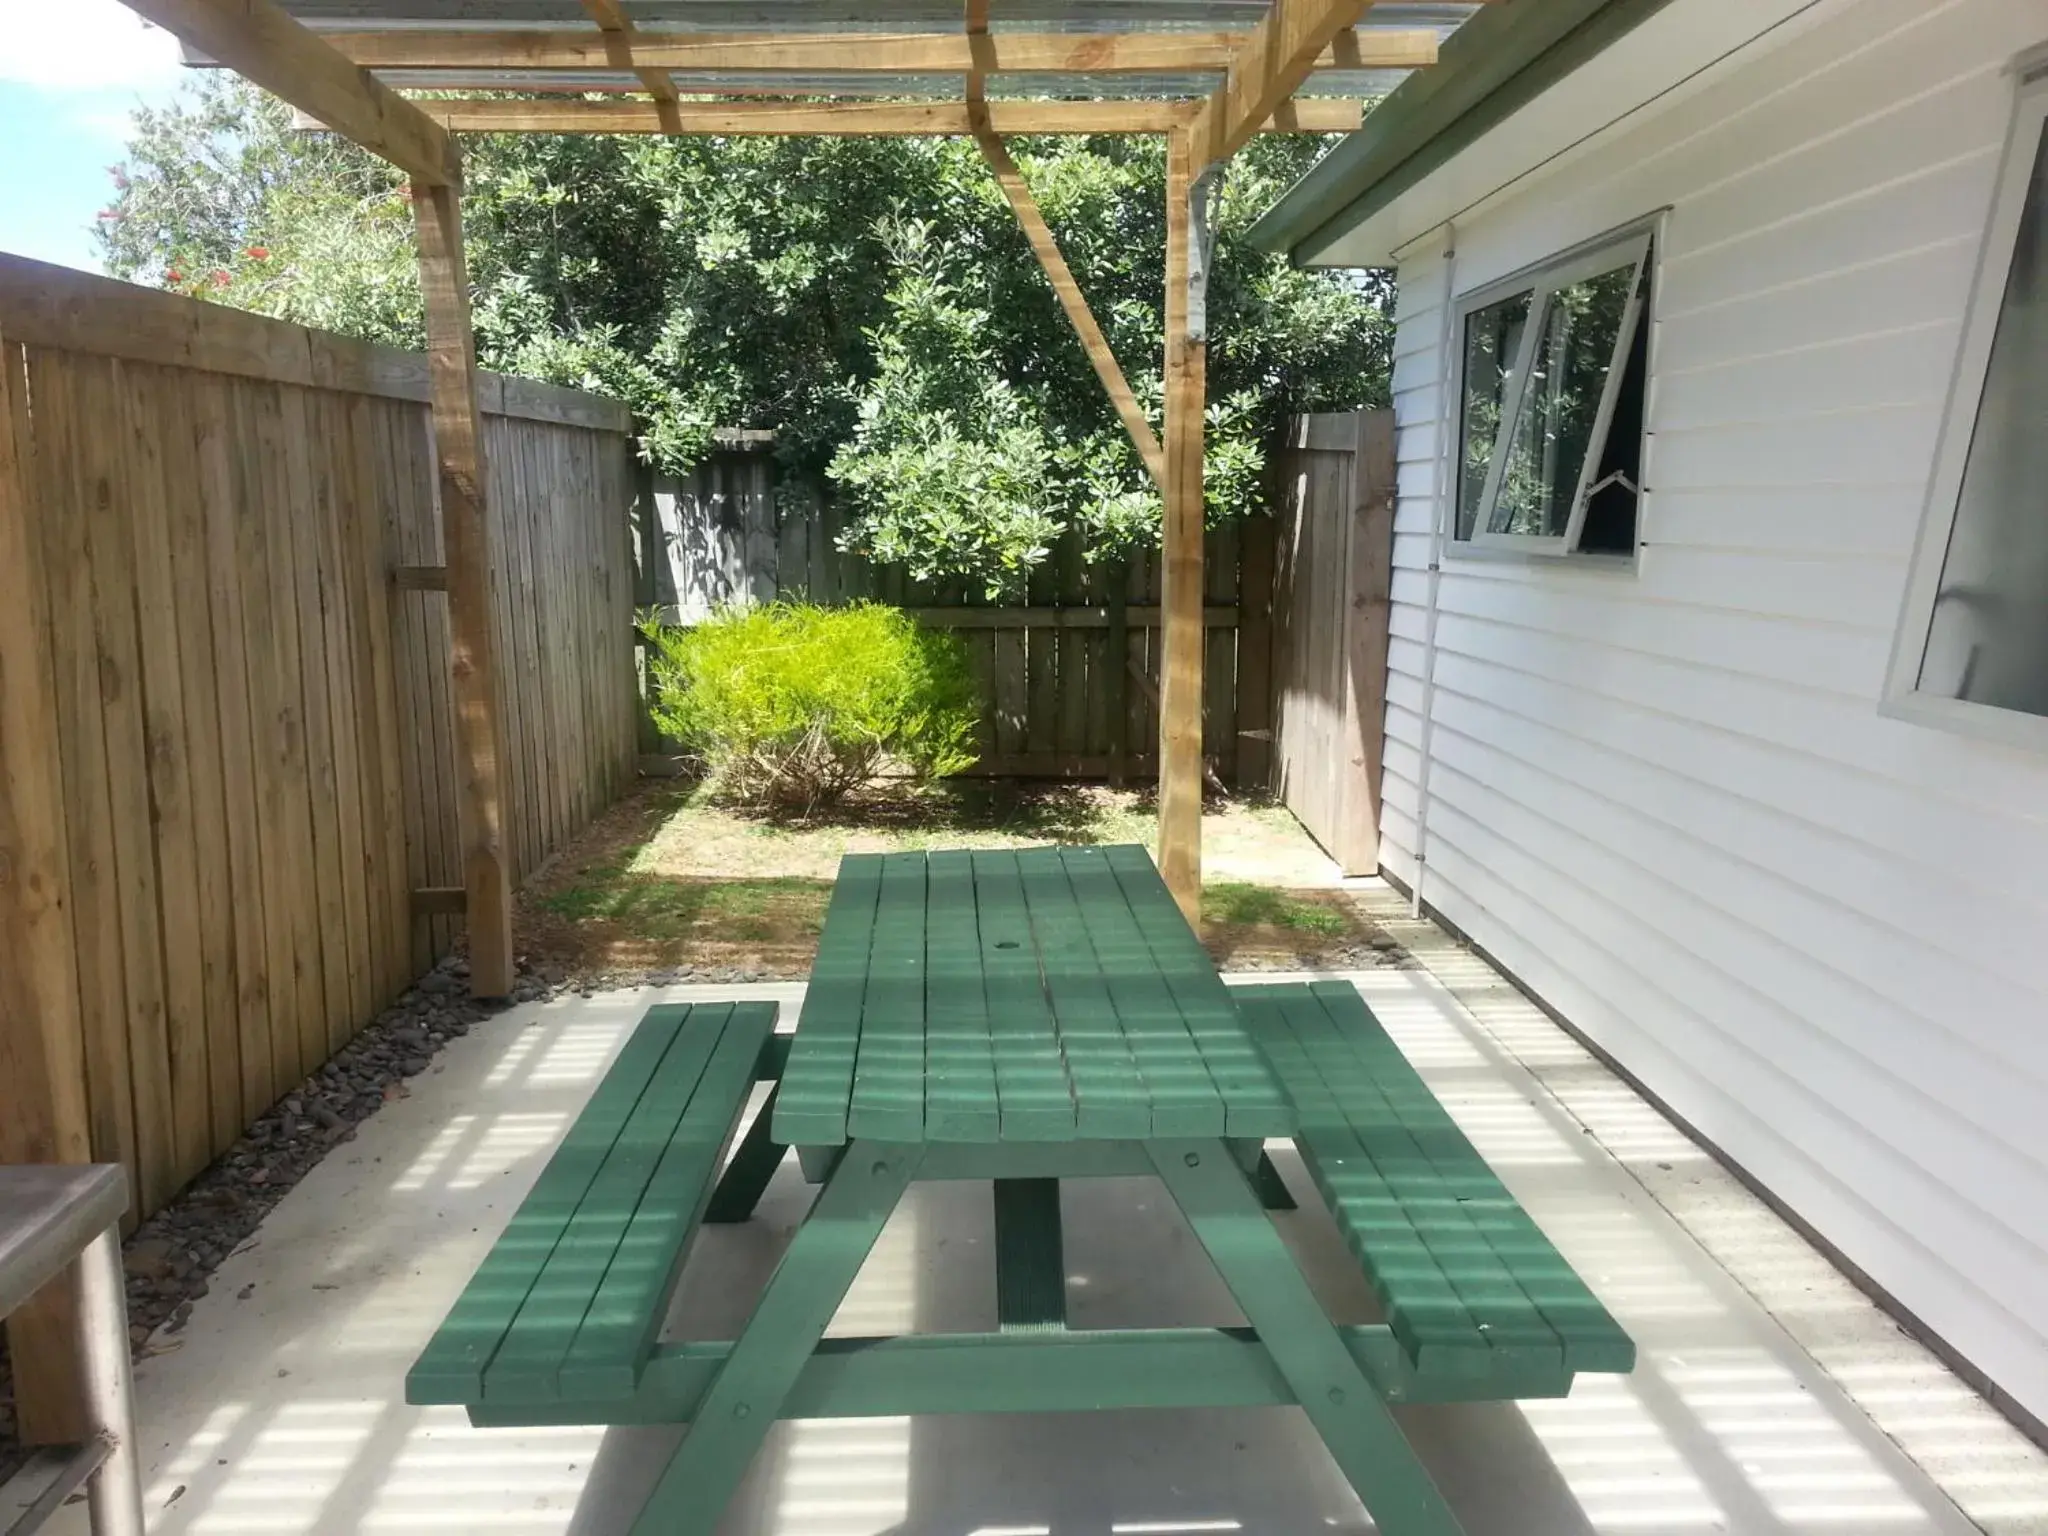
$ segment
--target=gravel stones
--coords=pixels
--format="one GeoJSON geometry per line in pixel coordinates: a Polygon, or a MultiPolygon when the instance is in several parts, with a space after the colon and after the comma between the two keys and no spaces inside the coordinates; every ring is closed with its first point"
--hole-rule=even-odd
{"type": "MultiPolygon", "coordinates": [[[[506,1006],[468,997],[467,961],[452,956],[430,971],[319,1069],[256,1120],[239,1140],[161,1210],[139,1226],[123,1247],[131,1341],[139,1351],[159,1328],[170,1334],[182,1329],[214,1268],[249,1239],[270,1209],[335,1146],[353,1139],[355,1125],[404,1091],[405,1079],[429,1069],[439,1048],[506,1006]]],[[[0,1342],[0,1481],[18,1464],[11,1375],[4,1345],[0,1342]]],[[[523,974],[520,1001],[538,1000],[554,990],[523,974]]]]}

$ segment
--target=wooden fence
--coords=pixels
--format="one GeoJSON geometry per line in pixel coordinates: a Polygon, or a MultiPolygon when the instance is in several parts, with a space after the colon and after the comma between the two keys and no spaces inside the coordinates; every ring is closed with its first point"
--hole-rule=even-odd
{"type": "Polygon", "coordinates": [[[1347,874],[1376,874],[1387,658],[1395,463],[1393,413],[1383,409],[1296,418],[1274,462],[1278,527],[1274,790],[1347,874]]]}
{"type": "MultiPolygon", "coordinates": [[[[978,775],[1099,778],[1150,777],[1156,773],[1161,645],[1159,563],[1154,551],[1117,565],[1087,562],[1077,541],[1063,538],[1017,600],[994,603],[962,583],[922,583],[838,549],[844,518],[836,502],[809,487],[776,482],[768,433],[733,434],[686,479],[657,481],[643,503],[641,601],[674,621],[695,622],[725,604],[801,595],[826,604],[870,598],[909,608],[922,623],[959,634],[982,685],[984,739],[978,775]]],[[[1207,544],[1204,748],[1210,771],[1225,782],[1264,786],[1270,761],[1273,521],[1262,517],[1211,532],[1207,544]]]]}
{"type": "MultiPolygon", "coordinates": [[[[62,790],[56,856],[67,880],[92,1155],[130,1167],[140,1215],[151,1212],[427,967],[459,925],[459,867],[447,632],[424,361],[196,301],[0,257],[0,434],[0,520],[28,557],[0,565],[0,603],[42,616],[41,654],[4,657],[5,680],[41,672],[62,790]]],[[[624,408],[588,395],[485,376],[486,443],[506,743],[506,842],[517,869],[528,870],[620,790],[633,764],[631,476],[624,408]]],[[[31,1090],[26,1079],[0,1082],[0,1119],[31,1090]]],[[[16,806],[0,781],[0,842],[16,806]]],[[[0,1047],[22,1021],[0,1018],[0,1047]]]]}

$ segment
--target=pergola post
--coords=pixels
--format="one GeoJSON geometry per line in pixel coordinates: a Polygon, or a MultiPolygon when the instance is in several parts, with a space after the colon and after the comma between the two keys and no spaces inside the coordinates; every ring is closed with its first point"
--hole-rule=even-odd
{"type": "Polygon", "coordinates": [[[428,353],[432,421],[439,478],[460,780],[460,812],[471,989],[479,997],[502,997],[511,991],[513,976],[510,872],[502,833],[502,724],[498,704],[485,462],[468,278],[461,226],[459,184],[436,185],[414,180],[412,188],[419,242],[428,353]]]}
{"type": "Polygon", "coordinates": [[[1198,926],[1201,894],[1202,718],[1204,643],[1203,601],[1205,342],[1190,329],[1191,205],[1195,172],[1189,132],[1182,130],[1167,135],[1164,426],[1167,472],[1162,521],[1162,620],[1164,636],[1161,674],[1158,785],[1158,860],[1162,876],[1189,922],[1198,926]]]}
{"type": "MultiPolygon", "coordinates": [[[[69,868],[55,691],[42,560],[32,511],[27,402],[19,356],[0,335],[0,1164],[85,1162],[91,1159],[83,1048],[69,893],[69,868]]],[[[75,1267],[7,1319],[20,1434],[29,1445],[83,1440],[86,1420],[81,1362],[73,1351],[79,1273],[75,1267]]]]}

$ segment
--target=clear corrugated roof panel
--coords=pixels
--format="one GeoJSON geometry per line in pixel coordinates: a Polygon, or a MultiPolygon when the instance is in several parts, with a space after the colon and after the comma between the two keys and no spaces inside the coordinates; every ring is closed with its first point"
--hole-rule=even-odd
{"type": "MultiPolygon", "coordinates": [[[[624,0],[623,8],[638,29],[650,31],[823,31],[871,29],[954,30],[962,23],[960,0],[624,0]]],[[[284,8],[315,27],[565,28],[588,31],[593,23],[581,0],[284,0],[284,8]]],[[[1250,28],[1266,14],[1269,0],[996,0],[991,28],[1086,31],[1250,28]]],[[[1471,4],[1392,3],[1372,6],[1363,24],[1367,29],[1433,27],[1448,32],[1478,7],[1471,4]]]]}
{"type": "MultiPolygon", "coordinates": [[[[675,70],[666,72],[680,94],[687,96],[826,96],[918,100],[959,100],[965,89],[961,74],[791,73],[719,73],[675,70]]],[[[1195,97],[1209,93],[1223,82],[1221,73],[1126,74],[1061,74],[1009,73],[989,76],[986,94],[998,99],[1073,98],[1152,100],[1195,97]]],[[[389,85],[402,90],[447,90],[642,93],[646,86],[631,72],[600,70],[467,70],[383,69],[374,72],[389,85]]],[[[1372,99],[1388,93],[1406,74],[1397,70],[1333,70],[1313,74],[1295,94],[1301,98],[1372,99]]]]}
{"type": "MultiPolygon", "coordinates": [[[[643,41],[702,32],[958,32],[962,24],[962,0],[625,0],[624,8],[643,41]]],[[[590,36],[596,27],[581,0],[283,0],[284,8],[319,31],[557,30],[590,36]]],[[[1092,33],[1250,30],[1267,14],[1269,0],[993,0],[991,30],[1092,33]]],[[[959,73],[884,74],[811,68],[800,72],[671,72],[676,90],[687,96],[779,96],[959,100],[965,81],[959,73]]],[[[630,72],[601,68],[406,67],[375,70],[388,85],[411,90],[582,92],[643,92],[645,82],[630,72]]],[[[988,76],[989,95],[1010,98],[1178,99],[1202,96],[1220,84],[1221,72],[1045,74],[1004,72],[988,76]]],[[[1357,31],[1366,40],[1376,30],[1449,32],[1478,7],[1471,4],[1390,3],[1371,6],[1357,31]]],[[[1390,92],[1408,73],[1400,69],[1356,68],[1316,71],[1295,94],[1304,97],[1372,99],[1390,92]]]]}

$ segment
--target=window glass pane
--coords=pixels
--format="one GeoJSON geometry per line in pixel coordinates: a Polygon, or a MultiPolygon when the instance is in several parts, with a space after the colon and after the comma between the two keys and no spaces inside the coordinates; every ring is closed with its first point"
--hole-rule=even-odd
{"type": "Polygon", "coordinates": [[[1628,556],[1635,553],[1640,491],[1643,479],[1644,439],[1648,355],[1651,327],[1648,319],[1650,274],[1646,266],[1640,312],[1599,461],[1595,468],[1590,488],[1576,552],[1628,556]]]}
{"type": "Polygon", "coordinates": [[[2048,228],[2048,133],[2044,133],[2025,197],[2012,264],[2008,272],[1918,684],[1926,693],[2048,716],[2048,228]]]}
{"type": "Polygon", "coordinates": [[[1489,532],[1560,538],[1566,531],[1637,268],[1633,259],[1626,265],[1555,290],[1547,302],[1529,377],[1500,489],[1487,525],[1489,532]]]}
{"type": "Polygon", "coordinates": [[[1534,292],[1526,290],[1468,314],[1464,329],[1463,389],[1456,539],[1470,539],[1474,528],[1511,377],[1534,292]]]}

